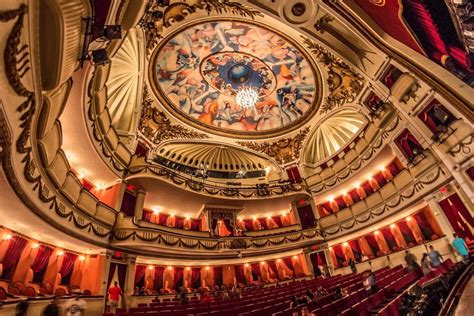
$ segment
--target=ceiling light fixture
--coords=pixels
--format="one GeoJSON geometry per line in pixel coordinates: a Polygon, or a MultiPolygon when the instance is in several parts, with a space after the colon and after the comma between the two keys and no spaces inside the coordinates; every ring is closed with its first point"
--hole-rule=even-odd
{"type": "Polygon", "coordinates": [[[258,91],[256,88],[252,87],[243,87],[237,91],[236,96],[236,101],[237,103],[240,107],[245,109],[254,107],[257,102],[258,102],[259,96],[258,91]]]}

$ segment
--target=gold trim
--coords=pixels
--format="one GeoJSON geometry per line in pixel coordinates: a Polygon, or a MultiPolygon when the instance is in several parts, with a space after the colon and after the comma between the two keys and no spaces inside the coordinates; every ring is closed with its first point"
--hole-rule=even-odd
{"type": "Polygon", "coordinates": [[[233,17],[208,17],[179,28],[162,39],[159,44],[155,47],[150,59],[148,67],[149,81],[155,96],[163,107],[176,118],[197,129],[216,135],[231,138],[234,136],[245,139],[263,139],[275,137],[287,134],[308,123],[312,119],[319,109],[322,103],[324,90],[323,88],[322,75],[316,63],[303,45],[292,39],[282,32],[271,28],[269,25],[256,21],[233,17]],[[280,36],[296,47],[304,56],[311,68],[315,81],[316,91],[314,100],[310,110],[299,120],[283,127],[274,130],[255,132],[243,132],[231,130],[225,130],[213,127],[189,117],[174,107],[169,99],[161,93],[161,89],[158,87],[153,69],[155,65],[155,61],[161,48],[172,38],[177,34],[193,26],[210,22],[219,22],[222,21],[229,21],[245,23],[263,28],[280,36]]]}

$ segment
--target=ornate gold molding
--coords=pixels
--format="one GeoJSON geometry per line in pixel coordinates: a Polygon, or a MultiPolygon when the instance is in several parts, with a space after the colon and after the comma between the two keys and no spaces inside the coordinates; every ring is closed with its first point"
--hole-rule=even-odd
{"type": "Polygon", "coordinates": [[[310,130],[309,126],[301,130],[298,134],[293,137],[283,138],[275,142],[266,142],[260,143],[253,141],[238,141],[237,143],[240,145],[256,151],[261,152],[275,159],[279,164],[283,164],[288,163],[297,159],[300,157],[303,142],[310,130]]]}

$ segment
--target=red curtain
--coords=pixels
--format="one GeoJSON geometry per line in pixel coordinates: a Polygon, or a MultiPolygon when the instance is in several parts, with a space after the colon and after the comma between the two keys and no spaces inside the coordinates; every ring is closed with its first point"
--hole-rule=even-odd
{"type": "Polygon", "coordinates": [[[199,219],[192,219],[191,221],[191,225],[190,230],[195,231],[199,231],[201,220],[199,219]]]}
{"type": "Polygon", "coordinates": [[[222,286],[223,282],[223,270],[221,266],[217,267],[213,267],[214,281],[214,285],[222,286]]]}
{"type": "Polygon", "coordinates": [[[151,210],[143,209],[142,215],[142,219],[146,221],[151,221],[152,210],[151,212],[151,210]]]}
{"type": "Polygon", "coordinates": [[[337,261],[335,264],[336,264],[336,267],[341,267],[343,264],[345,260],[345,258],[341,245],[337,245],[333,246],[334,253],[337,261]]]}
{"type": "Polygon", "coordinates": [[[411,230],[408,226],[405,220],[404,220],[397,222],[397,224],[408,246],[412,246],[416,244],[416,240],[411,230]]]}
{"type": "Polygon", "coordinates": [[[379,186],[380,187],[384,186],[387,182],[387,180],[384,176],[382,172],[380,172],[376,174],[375,173],[374,178],[377,182],[379,186]]]}
{"type": "Polygon", "coordinates": [[[184,227],[184,218],[180,217],[176,217],[175,222],[175,228],[183,229],[184,227]]]}
{"type": "Polygon", "coordinates": [[[178,289],[183,286],[183,278],[184,268],[182,267],[174,267],[174,278],[173,280],[174,284],[173,288],[176,290],[180,290],[178,289]]]}
{"type": "Polygon", "coordinates": [[[351,248],[355,258],[359,261],[361,260],[362,253],[358,240],[356,239],[357,240],[353,240],[349,241],[349,244],[351,248]]]}
{"type": "Polygon", "coordinates": [[[382,234],[386,241],[388,246],[389,246],[390,250],[394,251],[398,249],[398,247],[394,236],[390,228],[388,227],[386,227],[381,230],[382,234]]]}
{"type": "Polygon", "coordinates": [[[277,279],[279,278],[278,271],[276,264],[276,262],[274,261],[269,261],[268,264],[269,270],[271,270],[277,279]]]}
{"type": "Polygon", "coordinates": [[[234,232],[234,231],[233,227],[232,227],[230,219],[224,219],[222,222],[225,227],[231,234],[232,236],[234,232]]]}
{"type": "Polygon", "coordinates": [[[425,240],[431,240],[434,233],[434,232],[431,226],[423,212],[420,212],[416,214],[415,213],[414,218],[420,228],[420,229],[425,240]]]}
{"type": "Polygon", "coordinates": [[[243,222],[244,222],[245,230],[248,231],[253,231],[253,224],[251,219],[244,219],[243,222]]]}
{"type": "Polygon", "coordinates": [[[285,257],[287,258],[283,258],[283,262],[284,262],[288,269],[292,271],[294,277],[295,273],[293,263],[291,257],[285,257]]]}
{"type": "Polygon", "coordinates": [[[158,217],[157,224],[161,225],[165,225],[169,216],[170,215],[164,214],[159,214],[158,217]]]}
{"type": "Polygon", "coordinates": [[[396,138],[395,142],[400,149],[407,158],[413,158],[414,156],[413,150],[417,147],[421,151],[422,147],[417,140],[411,133],[408,129],[406,129],[396,138]]]}
{"type": "Polygon", "coordinates": [[[253,280],[256,281],[260,279],[261,275],[260,268],[260,264],[258,263],[253,263],[252,265],[251,263],[251,268],[253,280]]]}
{"type": "Polygon", "coordinates": [[[272,218],[274,222],[275,222],[278,227],[283,227],[283,222],[282,224],[281,216],[273,216],[272,218]]]}
{"type": "Polygon", "coordinates": [[[268,224],[267,226],[266,219],[264,218],[258,218],[258,220],[261,226],[264,230],[267,230],[268,228],[268,224]]]}
{"type": "Polygon", "coordinates": [[[31,266],[32,271],[33,269],[33,273],[37,273],[43,270],[47,265],[49,261],[51,255],[53,251],[53,249],[49,247],[44,245],[40,245],[34,261],[32,265],[31,266]]]}
{"type": "Polygon", "coordinates": [[[123,289],[125,288],[125,284],[127,269],[127,265],[125,264],[119,264],[117,265],[118,279],[119,285],[121,289],[123,289]]]}
{"type": "Polygon", "coordinates": [[[191,273],[191,280],[192,288],[197,289],[201,287],[201,268],[192,268],[191,273]]]}
{"type": "Polygon", "coordinates": [[[246,284],[246,280],[244,272],[244,268],[243,265],[234,265],[234,269],[237,283],[246,284]]]}
{"type": "Polygon", "coordinates": [[[163,288],[163,279],[165,268],[163,267],[155,267],[154,280],[154,288],[157,292],[158,291],[163,288]]]}
{"type": "Polygon", "coordinates": [[[465,238],[473,239],[472,229],[468,226],[468,222],[472,226],[474,226],[474,220],[467,209],[462,201],[456,193],[449,197],[439,202],[439,204],[443,210],[451,225],[455,231],[460,237],[465,238]]]}
{"type": "Polygon", "coordinates": [[[7,279],[11,279],[12,275],[20,258],[21,254],[28,242],[27,240],[19,236],[14,236],[9,240],[9,245],[3,259],[2,263],[3,267],[3,271],[2,278],[7,279]]]}
{"type": "Polygon", "coordinates": [[[364,236],[367,242],[371,248],[372,252],[375,256],[378,256],[380,252],[380,249],[378,244],[374,236],[370,234],[365,236],[364,236]]]}
{"type": "Polygon", "coordinates": [[[64,255],[63,261],[62,264],[60,271],[60,273],[63,278],[67,276],[71,273],[75,262],[78,256],[77,254],[66,252],[64,255]]]}
{"type": "Polygon", "coordinates": [[[374,190],[370,184],[369,181],[365,181],[367,182],[362,183],[362,185],[361,185],[365,192],[367,196],[372,195],[370,194],[374,193],[374,190]]]}
{"type": "Polygon", "coordinates": [[[146,266],[144,265],[136,265],[135,272],[134,284],[136,287],[138,283],[140,283],[144,277],[146,270],[146,266]]]}
{"type": "Polygon", "coordinates": [[[297,209],[300,220],[302,227],[302,229],[307,229],[315,226],[316,222],[312,207],[311,205],[303,205],[305,206],[301,206],[297,207],[297,209]]]}

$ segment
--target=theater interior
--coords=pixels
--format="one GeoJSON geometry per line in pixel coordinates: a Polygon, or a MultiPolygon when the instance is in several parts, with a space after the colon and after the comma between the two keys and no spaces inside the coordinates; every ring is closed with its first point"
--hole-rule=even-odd
{"type": "Polygon", "coordinates": [[[255,315],[470,315],[474,305],[473,256],[474,252],[474,6],[467,0],[1,0],[0,9],[0,316],[21,315],[116,316],[255,315]]]}

